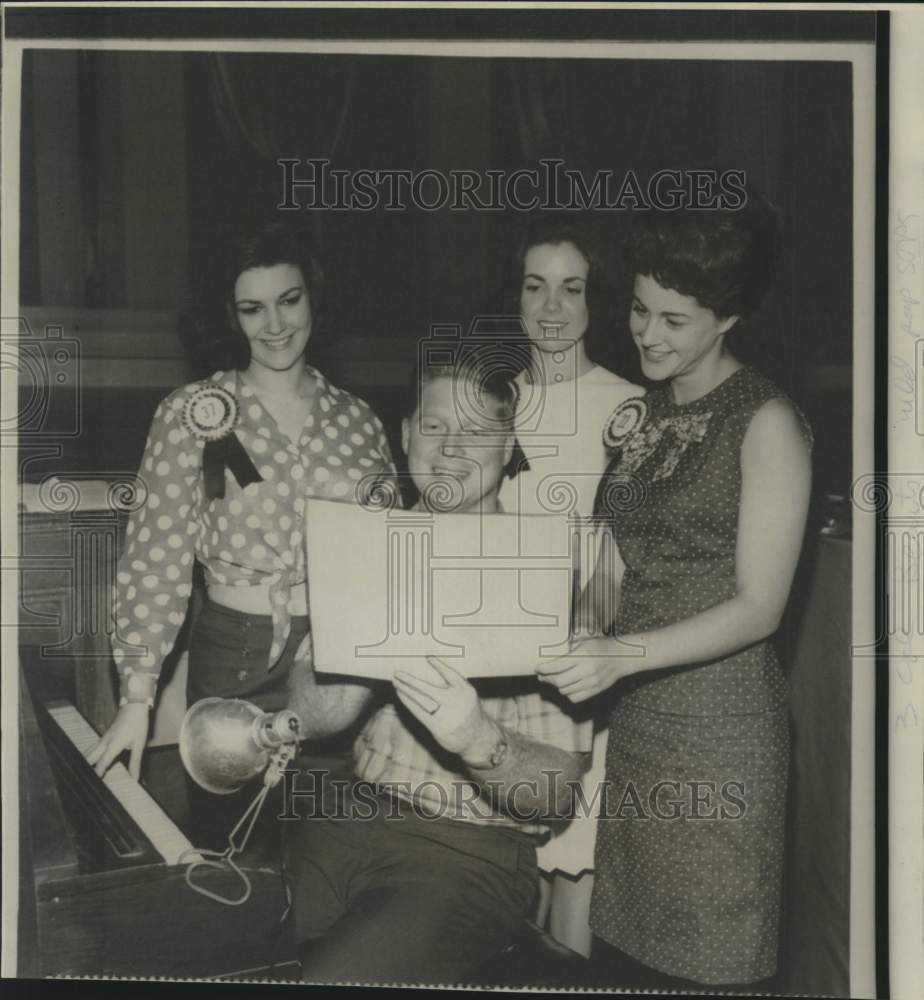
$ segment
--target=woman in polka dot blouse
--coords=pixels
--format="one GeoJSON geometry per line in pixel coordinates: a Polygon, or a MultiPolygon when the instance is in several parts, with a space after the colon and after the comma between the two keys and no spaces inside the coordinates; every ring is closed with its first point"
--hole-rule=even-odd
{"type": "Polygon", "coordinates": [[[276,220],[238,238],[229,248],[224,290],[232,345],[242,351],[240,367],[176,390],[156,408],[140,470],[147,499],[129,522],[116,585],[116,627],[111,644],[120,679],[120,707],[115,720],[88,757],[101,775],[122,751],[130,750],[130,771],[137,777],[162,663],[173,647],[186,615],[196,560],[203,565],[209,596],[190,636],[188,702],[207,696],[240,697],[271,711],[286,706],[293,656],[309,631],[304,542],[305,501],[310,497],[353,501],[394,470],[382,424],[364,402],[336,387],[304,360],[321,289],[322,273],[301,229],[276,220]]]}
{"type": "Polygon", "coordinates": [[[810,490],[810,434],[799,411],[774,384],[737,359],[728,342],[733,330],[759,304],[773,269],[777,245],[775,219],[769,207],[753,198],[743,211],[644,213],[628,239],[627,258],[635,287],[629,327],[654,390],[617,408],[604,435],[612,458],[597,495],[596,512],[610,521],[626,566],[611,635],[584,640],[571,655],[540,667],[538,673],[576,704],[600,695],[609,707],[609,738],[596,845],[591,921],[600,968],[610,968],[609,985],[675,988],[753,984],[775,975],[777,960],[789,739],[787,683],[770,640],[784,612],[803,537],[810,490]]]}

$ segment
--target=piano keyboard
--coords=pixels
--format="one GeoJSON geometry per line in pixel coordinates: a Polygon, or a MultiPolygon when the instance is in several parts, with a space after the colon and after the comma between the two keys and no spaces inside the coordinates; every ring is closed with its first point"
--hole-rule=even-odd
{"type": "MultiPolygon", "coordinates": [[[[184,851],[192,851],[192,845],[186,837],[142,786],[132,778],[123,764],[113,763],[101,780],[144,833],[168,865],[179,864],[184,851]]],[[[73,705],[64,703],[48,705],[49,714],[79,752],[85,756],[99,740],[99,735],[73,705]]],[[[201,860],[201,856],[191,852],[182,863],[201,860]]]]}

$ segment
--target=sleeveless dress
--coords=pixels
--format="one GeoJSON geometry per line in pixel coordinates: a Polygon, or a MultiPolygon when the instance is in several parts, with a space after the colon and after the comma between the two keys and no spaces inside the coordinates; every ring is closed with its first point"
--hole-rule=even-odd
{"type": "MultiPolygon", "coordinates": [[[[524,372],[517,377],[519,398],[515,422],[518,443],[529,465],[511,479],[504,479],[498,496],[506,513],[539,514],[560,509],[559,501],[565,493],[577,514],[588,515],[592,512],[595,492],[608,460],[603,441],[603,428],[613,408],[627,399],[644,394],[642,388],[595,364],[588,372],[573,380],[543,385],[532,383],[524,372]]],[[[593,869],[596,816],[589,810],[580,812],[566,824],[554,828],[549,840],[537,849],[537,863],[544,872],[562,871],[574,877],[593,869]]],[[[571,715],[581,736],[576,745],[593,743],[591,767],[584,775],[585,800],[593,801],[589,790],[601,784],[607,731],[596,724],[592,709],[571,708],[571,715]]],[[[581,564],[581,584],[585,586],[594,567],[581,564]]]]}
{"type": "MultiPolygon", "coordinates": [[[[763,641],[719,660],[630,677],[619,686],[609,719],[605,795],[597,833],[591,927],[596,935],[655,970],[707,984],[752,982],[775,974],[777,961],[789,747],[788,686],[771,641],[763,641]]],[[[751,419],[764,402],[784,395],[772,382],[744,366],[703,397],[682,406],[673,402],[669,385],[660,386],[646,396],[647,412],[626,435],[612,440],[612,457],[597,497],[596,513],[611,518],[626,568],[614,633],[623,635],[668,626],[732,598],[736,591],[735,554],[741,489],[740,448],[751,419]],[[604,502],[608,479],[618,510],[604,502]]],[[[811,434],[799,413],[808,442],[811,434]]]]}

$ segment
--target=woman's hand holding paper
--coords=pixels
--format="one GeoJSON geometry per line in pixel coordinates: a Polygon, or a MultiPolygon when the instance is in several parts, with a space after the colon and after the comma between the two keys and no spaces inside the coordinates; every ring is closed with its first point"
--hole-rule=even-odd
{"type": "Polygon", "coordinates": [[[610,637],[586,638],[573,644],[571,653],[542,662],[535,669],[540,680],[555,687],[573,703],[583,702],[611,687],[623,678],[643,669],[638,650],[610,637]]]}

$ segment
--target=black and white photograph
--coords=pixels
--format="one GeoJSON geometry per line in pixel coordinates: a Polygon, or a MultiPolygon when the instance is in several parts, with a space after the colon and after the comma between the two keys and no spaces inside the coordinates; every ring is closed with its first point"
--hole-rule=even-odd
{"type": "MultiPolygon", "coordinates": [[[[875,430],[886,400],[875,388],[882,325],[877,250],[883,192],[882,10],[569,9],[559,5],[7,6],[3,58],[3,976],[245,981],[270,983],[861,997],[914,996],[889,987],[883,787],[876,573],[884,564],[875,430]]],[[[905,215],[912,274],[921,268],[921,215],[905,215]]],[[[902,494],[924,496],[919,461],[902,464],[902,494]]],[[[904,296],[910,330],[920,320],[919,275],[904,296]]],[[[900,528],[924,552],[921,522],[900,528]]]]}

